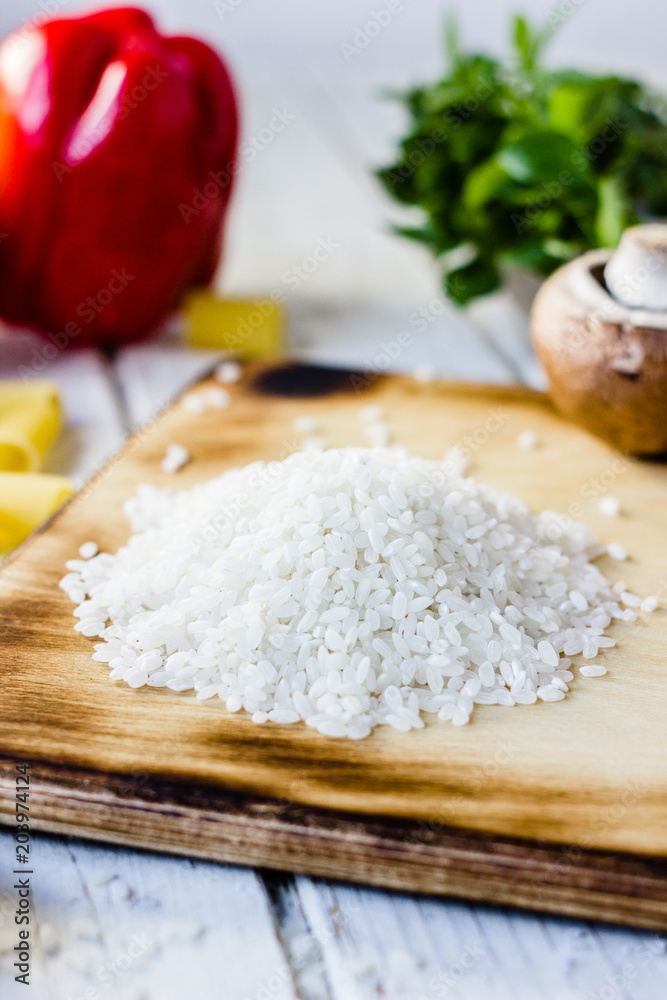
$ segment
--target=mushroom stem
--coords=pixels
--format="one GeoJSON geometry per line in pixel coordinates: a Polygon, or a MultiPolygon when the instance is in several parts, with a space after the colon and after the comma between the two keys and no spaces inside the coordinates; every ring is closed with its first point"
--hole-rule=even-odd
{"type": "Polygon", "coordinates": [[[610,294],[619,302],[629,307],[655,311],[667,311],[667,224],[652,223],[629,228],[624,233],[618,247],[606,265],[604,271],[605,283],[610,294]]]}

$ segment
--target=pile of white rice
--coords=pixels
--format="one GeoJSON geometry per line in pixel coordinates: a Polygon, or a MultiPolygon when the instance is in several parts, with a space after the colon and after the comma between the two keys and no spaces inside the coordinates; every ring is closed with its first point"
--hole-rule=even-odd
{"type": "Polygon", "coordinates": [[[601,648],[615,645],[603,632],[613,619],[634,620],[633,597],[613,590],[590,560],[602,551],[583,524],[567,524],[550,511],[535,517],[521,502],[452,471],[451,463],[426,461],[397,447],[297,451],[282,462],[257,462],[178,493],[144,484],[125,507],[134,534],[118,552],[70,562],[61,586],[76,604],[77,629],[86,636],[102,637],[92,658],[109,663],[112,678],[136,687],[148,686],[195,692],[198,699],[220,698],[232,713],[244,709],[255,722],[305,723],[327,736],[363,738],[382,722],[402,731],[423,727],[422,712],[466,725],[476,704],[514,705],[563,699],[573,676],[569,657],[583,653],[588,677],[606,672],[593,661],[601,648]]]}

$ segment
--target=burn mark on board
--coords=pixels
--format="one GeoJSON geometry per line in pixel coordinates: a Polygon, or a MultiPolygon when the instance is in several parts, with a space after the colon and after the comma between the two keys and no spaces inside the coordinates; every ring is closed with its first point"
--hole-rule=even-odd
{"type": "Polygon", "coordinates": [[[262,370],[251,383],[251,389],[263,395],[296,398],[310,398],[351,391],[362,382],[367,385],[369,379],[357,371],[304,364],[293,363],[262,370]]]}

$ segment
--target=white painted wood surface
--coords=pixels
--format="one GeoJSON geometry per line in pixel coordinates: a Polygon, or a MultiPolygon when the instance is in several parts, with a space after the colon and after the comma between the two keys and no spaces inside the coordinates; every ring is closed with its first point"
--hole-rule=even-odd
{"type": "MultiPolygon", "coordinates": [[[[653,935],[322,882],[304,877],[294,878],[81,843],[68,838],[36,838],[33,904],[36,921],[33,994],[41,1000],[74,1000],[89,993],[90,1000],[176,1000],[195,995],[233,1000],[347,1000],[439,998],[514,1000],[661,1000],[667,992],[665,942],[653,935]]],[[[107,426],[97,451],[64,449],[74,475],[96,466],[125,426],[145,422],[164,401],[215,359],[211,352],[196,354],[169,341],[132,347],[119,352],[113,371],[100,357],[69,355],[48,373],[57,378],[70,405],[76,440],[97,440],[97,427],[107,426]]],[[[385,310],[318,309],[309,302],[296,309],[305,320],[295,347],[306,358],[357,361],[391,325],[385,310]]],[[[513,374],[471,326],[464,337],[433,339],[428,360],[440,374],[509,382],[513,374]]],[[[13,982],[12,953],[16,933],[11,914],[11,833],[2,831],[0,841],[0,997],[10,999],[26,994],[13,982]]]]}
{"type": "MultiPolygon", "coordinates": [[[[662,1000],[667,994],[667,958],[663,941],[652,935],[451,902],[415,897],[82,843],[68,838],[35,838],[33,992],[15,984],[11,832],[1,831],[0,844],[0,999],[34,996],[38,1000],[210,1000],[438,1000],[662,1000]]],[[[279,101],[299,109],[299,117],[247,166],[234,210],[223,287],[230,293],[263,293],[284,284],[283,273],[308,253],[317,237],[332,232],[340,246],[303,287],[290,290],[291,342],[295,356],[322,362],[373,365],[418,309],[439,299],[436,275],[425,254],[386,233],[392,210],[367,172],[386,130],[369,122],[369,105],[356,107],[348,89],[297,91],[289,81],[273,87],[248,81],[246,131],[261,129],[271,108],[279,101]]],[[[120,350],[113,365],[94,352],[59,356],[46,373],[60,381],[71,426],[53,462],[78,479],[91,473],[116,446],[128,429],[146,421],[173,394],[212,362],[213,354],[196,354],[167,339],[120,350]]],[[[503,295],[466,317],[443,310],[387,368],[410,371],[427,363],[436,374],[479,381],[540,383],[525,333],[525,321],[503,295]]],[[[0,375],[12,375],[17,359],[4,350],[0,375]]]]}

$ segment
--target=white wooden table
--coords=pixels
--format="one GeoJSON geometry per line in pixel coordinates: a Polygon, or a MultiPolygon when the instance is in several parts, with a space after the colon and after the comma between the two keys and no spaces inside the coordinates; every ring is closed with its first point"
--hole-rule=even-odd
{"type": "MultiPolygon", "coordinates": [[[[443,996],[465,1000],[660,1000],[667,995],[667,956],[664,942],[656,935],[411,896],[90,844],[67,838],[40,836],[35,843],[33,992],[13,983],[14,909],[11,869],[12,837],[0,833],[0,998],[31,996],[41,1000],[184,1000],[192,997],[231,1000],[435,1000],[443,996]]],[[[369,175],[368,164],[386,157],[394,113],[350,100],[345,89],[307,89],[242,80],[247,96],[245,132],[256,135],[276,105],[294,110],[294,120],[247,166],[229,227],[224,287],[228,293],[263,293],[284,285],[283,272],[308,254],[320,236],[332,236],[340,247],[290,298],[292,352],[299,358],[366,367],[404,327],[413,310],[438,298],[438,282],[426,254],[387,234],[388,221],[395,213],[369,175]]],[[[129,430],[147,419],[186,382],[209,365],[214,355],[189,351],[166,339],[121,350],[112,363],[93,350],[58,357],[45,372],[61,384],[69,421],[67,433],[50,464],[82,481],[118,447],[129,430]]],[[[504,295],[463,317],[451,311],[439,315],[396,361],[395,369],[410,371],[427,363],[438,374],[466,380],[542,384],[527,342],[525,315],[504,295]]],[[[11,376],[19,360],[4,348],[0,376],[11,376]]]]}

